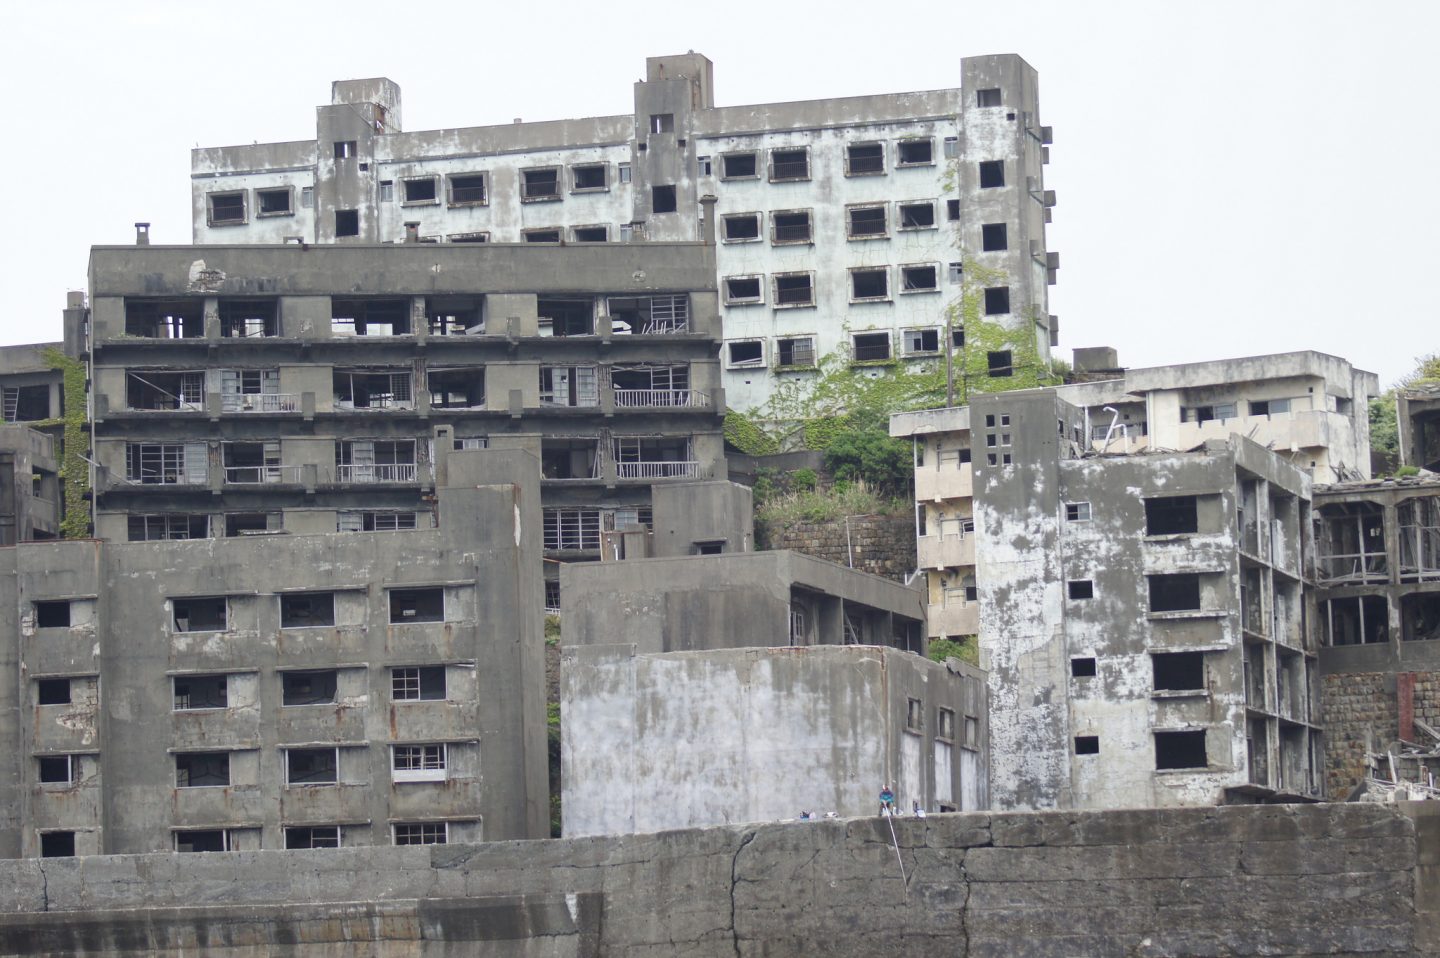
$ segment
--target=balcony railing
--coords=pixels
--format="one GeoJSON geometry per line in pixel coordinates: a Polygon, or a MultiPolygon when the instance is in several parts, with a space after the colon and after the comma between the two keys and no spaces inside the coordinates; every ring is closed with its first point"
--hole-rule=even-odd
{"type": "Polygon", "coordinates": [[[233,466],[224,468],[224,480],[226,484],[242,485],[247,484],[300,483],[301,466],[294,466],[264,465],[266,466],[233,466]]]}
{"type": "Polygon", "coordinates": [[[710,405],[709,397],[702,391],[687,389],[614,389],[615,407],[633,408],[642,407],[691,408],[704,408],[710,405]]]}
{"type": "Polygon", "coordinates": [[[1362,552],[1349,554],[1323,554],[1319,557],[1320,579],[1327,583],[1383,583],[1389,580],[1388,558],[1386,552],[1362,552]]]}
{"type": "Polygon", "coordinates": [[[694,478],[698,473],[698,461],[647,461],[645,462],[616,462],[617,478],[626,479],[694,478]]]}
{"type": "Polygon", "coordinates": [[[412,482],[417,479],[417,465],[413,463],[396,463],[394,464],[349,464],[336,466],[336,481],[346,483],[412,482]]]}
{"type": "Polygon", "coordinates": [[[269,413],[297,411],[298,407],[296,396],[292,394],[272,393],[263,393],[259,394],[222,394],[222,411],[226,413],[269,413]]]}

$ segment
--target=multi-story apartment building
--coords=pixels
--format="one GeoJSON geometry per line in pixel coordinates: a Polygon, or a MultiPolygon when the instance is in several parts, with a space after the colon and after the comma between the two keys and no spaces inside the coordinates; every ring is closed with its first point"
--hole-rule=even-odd
{"type": "Polygon", "coordinates": [[[1046,301],[1059,259],[1044,243],[1054,194],[1042,188],[1051,130],[1039,124],[1036,72],[1017,55],[963,58],[958,88],[799,102],[715,106],[712,62],[694,52],[646,59],[646,78],[635,84],[633,114],[414,132],[403,131],[400,88],[384,77],[336,82],[331,103],[318,108],[315,140],[196,149],[192,159],[193,241],[200,244],[385,242],[590,244],[694,240],[703,234],[703,196],[718,198],[710,224],[720,239],[714,266],[725,332],[724,386],[737,409],[759,407],[778,385],[812,378],[829,355],[854,363],[934,362],[949,349],[965,350],[965,333],[946,317],[966,281],[974,303],[971,321],[993,327],[979,365],[983,373],[1008,377],[1016,367],[1045,365],[1057,331],[1046,301]]]}
{"type": "Polygon", "coordinates": [[[1396,391],[1399,450],[1401,464],[1440,472],[1440,384],[1433,383],[1418,384],[1396,391]]]}
{"type": "Polygon", "coordinates": [[[254,537],[162,542],[59,541],[0,548],[0,671],[0,857],[430,843],[540,837],[548,834],[540,561],[538,468],[534,456],[521,451],[443,452],[435,529],[285,535],[283,543],[254,537]]]}
{"type": "Polygon", "coordinates": [[[284,531],[299,533],[425,528],[434,524],[438,454],[453,448],[527,449],[541,461],[545,555],[558,559],[598,559],[604,530],[648,522],[651,485],[724,475],[713,247],[699,242],[567,248],[521,245],[99,247],[92,252],[89,343],[92,368],[96,535],[112,540],[177,539],[284,531]]]}
{"type": "Polygon", "coordinates": [[[0,546],[10,546],[23,541],[53,539],[59,535],[61,515],[61,490],[53,436],[21,426],[2,426],[0,430],[0,546]]]}

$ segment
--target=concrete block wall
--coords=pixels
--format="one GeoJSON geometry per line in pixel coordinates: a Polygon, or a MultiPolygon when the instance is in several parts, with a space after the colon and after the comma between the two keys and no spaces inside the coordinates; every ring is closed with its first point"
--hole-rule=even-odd
{"type": "MultiPolygon", "coordinates": [[[[1325,725],[1325,767],[1327,796],[1342,801],[1366,776],[1367,729],[1370,749],[1380,753],[1393,743],[1402,739],[1424,747],[1440,747],[1440,743],[1418,726],[1415,719],[1440,731],[1440,672],[1387,672],[1334,673],[1323,676],[1323,710],[1325,725]]],[[[1402,762],[1396,766],[1403,779],[1413,778],[1417,770],[1415,762],[1402,762]]]]}
{"type": "Polygon", "coordinates": [[[1440,948],[1440,808],[1433,803],[1263,806],[1023,814],[963,814],[894,820],[875,818],[729,827],[610,838],[447,846],[0,861],[0,956],[107,955],[340,956],[670,956],[953,956],[1066,955],[1196,956],[1241,955],[1420,957],[1440,948]]]}

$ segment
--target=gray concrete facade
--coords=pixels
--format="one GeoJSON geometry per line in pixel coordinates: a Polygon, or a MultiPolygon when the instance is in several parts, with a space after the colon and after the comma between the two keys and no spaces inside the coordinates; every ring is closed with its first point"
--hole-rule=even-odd
{"type": "Polygon", "coordinates": [[[53,539],[59,535],[62,506],[55,437],[51,434],[16,425],[0,426],[0,546],[9,546],[23,541],[53,539]]]}
{"type": "Polygon", "coordinates": [[[534,456],[513,450],[454,453],[447,458],[447,484],[436,489],[436,527],[399,532],[301,534],[135,543],[88,540],[22,544],[0,551],[0,614],[6,618],[0,661],[10,679],[0,685],[0,858],[535,838],[548,833],[541,593],[539,469],[534,456]]]}

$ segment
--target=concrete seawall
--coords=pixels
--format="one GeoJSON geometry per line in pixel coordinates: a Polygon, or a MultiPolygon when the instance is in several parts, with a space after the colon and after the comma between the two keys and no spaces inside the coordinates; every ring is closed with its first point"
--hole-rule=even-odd
{"type": "Polygon", "coordinates": [[[636,836],[477,845],[101,857],[0,861],[0,955],[405,956],[767,955],[1125,956],[1316,955],[1414,956],[1438,953],[1440,806],[1419,804],[1264,806],[1080,813],[940,815],[895,821],[900,862],[883,818],[727,827],[636,836]]]}

